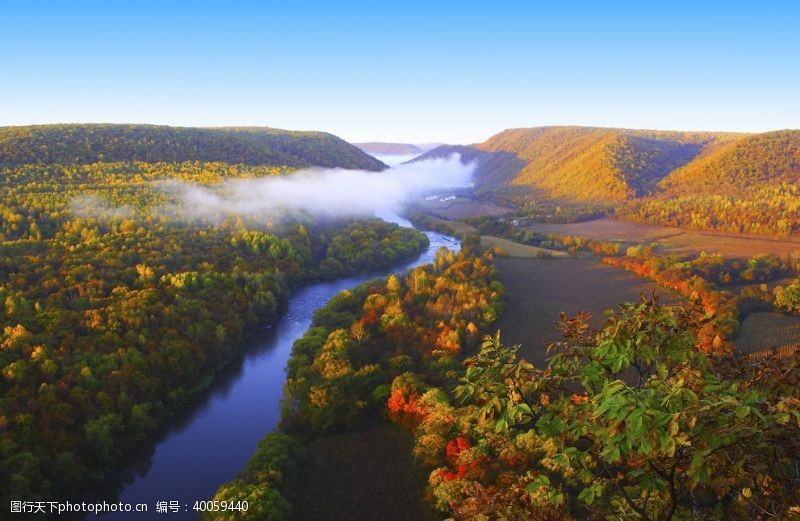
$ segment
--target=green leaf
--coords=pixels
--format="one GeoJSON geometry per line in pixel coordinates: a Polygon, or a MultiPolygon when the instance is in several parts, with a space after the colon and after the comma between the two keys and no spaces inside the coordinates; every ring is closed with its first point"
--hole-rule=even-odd
{"type": "Polygon", "coordinates": [[[546,475],[539,475],[532,481],[526,486],[526,491],[531,492],[535,492],[539,489],[545,486],[549,486],[551,483],[549,479],[546,475]]]}
{"type": "Polygon", "coordinates": [[[578,495],[578,499],[584,502],[585,504],[590,505],[592,504],[595,498],[595,492],[594,487],[585,487],[578,495]]]}
{"type": "Polygon", "coordinates": [[[495,432],[499,433],[508,431],[508,422],[503,417],[496,422],[495,428],[495,432]]]}

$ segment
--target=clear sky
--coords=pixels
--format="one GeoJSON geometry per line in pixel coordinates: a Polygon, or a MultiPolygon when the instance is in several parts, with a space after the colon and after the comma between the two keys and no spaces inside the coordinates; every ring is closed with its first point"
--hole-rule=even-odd
{"type": "Polygon", "coordinates": [[[475,142],[507,127],[571,124],[641,128],[759,131],[800,127],[800,1],[672,1],[655,2],[485,1],[310,2],[302,1],[79,1],[0,0],[0,125],[64,122],[140,122],[190,126],[255,125],[330,131],[351,141],[378,140],[413,142],[475,142]]]}

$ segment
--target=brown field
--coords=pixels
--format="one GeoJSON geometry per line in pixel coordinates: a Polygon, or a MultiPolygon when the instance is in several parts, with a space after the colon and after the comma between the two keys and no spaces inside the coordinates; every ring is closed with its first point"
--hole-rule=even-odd
{"type": "Polygon", "coordinates": [[[475,233],[476,231],[475,227],[467,223],[455,220],[449,220],[428,216],[435,222],[445,224],[451,228],[457,233],[462,234],[466,234],[475,233]]]}
{"type": "Polygon", "coordinates": [[[503,249],[510,257],[517,258],[536,258],[544,254],[554,257],[568,257],[567,252],[553,250],[522,244],[503,238],[485,235],[481,237],[481,245],[483,248],[492,249],[499,247],[503,249]]]}
{"type": "Polygon", "coordinates": [[[506,307],[498,323],[502,338],[507,345],[522,344],[522,355],[538,365],[545,362],[547,344],[563,338],[557,325],[560,311],[573,315],[579,311],[593,312],[592,325],[599,326],[604,320],[602,313],[605,309],[615,308],[619,303],[636,301],[642,293],[649,295],[655,288],[663,303],[677,303],[681,298],[670,291],[659,288],[652,282],[626,271],[590,260],[572,258],[550,259],[498,258],[496,262],[500,278],[506,289],[506,307]]]}
{"type": "Polygon", "coordinates": [[[799,344],[800,338],[800,317],[792,316],[776,312],[758,311],[748,314],[742,322],[740,331],[734,342],[737,349],[745,353],[752,353],[768,349],[785,347],[799,344]]]}
{"type": "Polygon", "coordinates": [[[728,233],[694,231],[668,227],[626,222],[603,218],[590,221],[569,224],[539,223],[530,224],[527,228],[542,233],[554,233],[583,236],[594,239],[635,243],[646,241],[658,242],[666,253],[696,254],[702,251],[709,253],[718,253],[726,256],[747,258],[762,254],[772,253],[779,254],[800,253],[800,238],[778,238],[728,233]]]}
{"type": "Polygon", "coordinates": [[[410,433],[391,423],[379,423],[368,427],[334,434],[317,439],[308,446],[308,456],[300,468],[298,495],[293,502],[295,519],[302,520],[348,521],[357,519],[362,521],[421,520],[437,519],[421,500],[424,494],[425,476],[416,465],[412,456],[413,439],[410,433]]]}

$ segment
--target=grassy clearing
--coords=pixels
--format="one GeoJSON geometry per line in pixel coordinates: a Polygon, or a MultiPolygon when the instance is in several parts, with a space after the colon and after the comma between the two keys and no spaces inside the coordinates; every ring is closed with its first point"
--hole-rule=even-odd
{"type": "Polygon", "coordinates": [[[344,521],[357,520],[393,521],[438,519],[422,502],[424,491],[424,476],[412,458],[413,439],[410,433],[391,423],[378,423],[358,430],[338,433],[317,439],[308,446],[308,456],[300,470],[298,497],[293,502],[296,519],[307,520],[344,521]]]}
{"type": "Polygon", "coordinates": [[[568,257],[567,252],[553,250],[522,244],[503,238],[492,236],[481,236],[481,244],[483,248],[493,249],[499,247],[506,251],[510,257],[519,258],[537,258],[543,255],[548,255],[555,258],[568,257]]]}
{"type": "MultiPolygon", "coordinates": [[[[548,255],[555,258],[568,257],[566,253],[561,251],[546,249],[522,244],[503,238],[486,235],[481,236],[481,245],[485,248],[494,249],[492,248],[501,247],[508,253],[510,257],[519,258],[536,258],[544,254],[548,255]]],[[[451,221],[433,217],[429,217],[434,221],[440,223],[445,224],[459,234],[468,234],[475,233],[476,229],[472,225],[459,221],[451,221]]]]}
{"type": "Polygon", "coordinates": [[[447,220],[437,217],[430,215],[426,215],[429,219],[436,223],[446,225],[459,234],[469,234],[476,233],[476,229],[472,225],[465,223],[461,221],[453,220],[447,220]]]}
{"type": "Polygon", "coordinates": [[[559,314],[562,310],[571,315],[581,311],[593,312],[592,325],[599,326],[604,320],[602,312],[626,301],[636,301],[642,293],[650,295],[655,288],[663,303],[677,303],[681,299],[671,291],[659,288],[650,281],[623,270],[585,259],[566,258],[555,261],[544,259],[516,258],[495,259],[500,278],[506,289],[506,307],[498,324],[507,345],[522,344],[522,355],[539,365],[546,360],[546,347],[548,343],[560,340],[562,336],[558,326],[559,314]]]}

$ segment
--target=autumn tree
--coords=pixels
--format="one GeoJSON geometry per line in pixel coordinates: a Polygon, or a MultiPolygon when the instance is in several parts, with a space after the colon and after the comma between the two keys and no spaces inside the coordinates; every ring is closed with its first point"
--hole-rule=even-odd
{"type": "Polygon", "coordinates": [[[543,518],[554,515],[580,518],[609,516],[634,519],[741,518],[784,517],[799,513],[800,395],[797,384],[800,373],[797,358],[756,362],[730,356],[709,356],[698,349],[696,332],[705,319],[701,310],[663,307],[656,300],[644,299],[640,303],[623,305],[597,332],[588,328],[585,315],[563,320],[566,341],[554,344],[547,368],[541,369],[517,358],[517,349],[503,346],[498,337],[487,338],[479,354],[467,361],[466,375],[455,393],[459,403],[449,438],[466,437],[492,463],[481,473],[431,474],[433,495],[460,518],[502,517],[543,518]]]}

